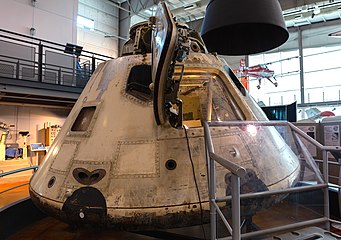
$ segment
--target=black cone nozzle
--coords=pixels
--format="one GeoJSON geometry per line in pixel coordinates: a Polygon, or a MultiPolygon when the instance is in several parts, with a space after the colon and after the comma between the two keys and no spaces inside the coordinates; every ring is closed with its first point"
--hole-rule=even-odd
{"type": "Polygon", "coordinates": [[[278,0],[211,0],[207,7],[201,33],[206,46],[210,52],[216,52],[225,55],[247,55],[267,51],[280,46],[287,40],[289,36],[278,0]]]}

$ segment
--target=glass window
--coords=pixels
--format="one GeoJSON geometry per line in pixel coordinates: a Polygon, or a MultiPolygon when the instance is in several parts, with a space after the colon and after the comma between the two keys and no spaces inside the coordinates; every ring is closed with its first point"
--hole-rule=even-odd
{"type": "Polygon", "coordinates": [[[324,26],[317,28],[310,28],[303,31],[302,34],[304,73],[305,102],[308,103],[332,101],[336,101],[340,100],[341,82],[341,45],[340,47],[341,39],[339,38],[333,38],[327,35],[335,31],[335,26],[324,26]]]}
{"type": "Polygon", "coordinates": [[[297,39],[298,35],[296,32],[291,33],[288,41],[280,47],[274,50],[261,54],[253,55],[249,56],[249,65],[250,67],[259,65],[265,69],[266,68],[274,72],[269,81],[265,76],[263,78],[260,70],[258,73],[259,77],[253,76],[249,76],[249,92],[256,100],[261,101],[268,106],[290,104],[296,101],[300,104],[300,76],[298,43],[297,39]],[[277,87],[272,82],[277,82],[277,87]]]}
{"type": "Polygon", "coordinates": [[[130,94],[134,96],[139,99],[146,101],[151,99],[151,91],[149,87],[149,86],[152,82],[151,75],[151,65],[148,65],[145,64],[141,65],[133,66],[128,77],[126,91],[130,94]]]}
{"type": "Polygon", "coordinates": [[[84,29],[90,30],[94,30],[94,20],[78,15],[77,18],[77,26],[84,29]]]}
{"type": "Polygon", "coordinates": [[[82,132],[83,131],[87,131],[96,109],[96,106],[90,106],[88,107],[83,107],[76,119],[71,129],[71,131],[78,131],[82,132]]]}
{"type": "Polygon", "coordinates": [[[186,76],[186,72],[181,82],[179,96],[183,104],[183,116],[184,124],[189,127],[197,126],[201,126],[201,120],[223,121],[232,120],[245,120],[245,117],[242,111],[239,107],[224,83],[218,76],[212,76],[197,75],[198,78],[194,78],[195,74],[186,76]]]}

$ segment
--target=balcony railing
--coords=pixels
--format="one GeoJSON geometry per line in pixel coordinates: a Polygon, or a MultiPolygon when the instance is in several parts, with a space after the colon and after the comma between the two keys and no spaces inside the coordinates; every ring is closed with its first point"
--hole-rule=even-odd
{"type": "Polygon", "coordinates": [[[71,49],[69,44],[65,45],[16,33],[2,29],[0,29],[0,78],[7,84],[18,84],[18,82],[10,81],[12,79],[35,82],[46,84],[52,84],[80,88],[84,87],[97,66],[102,62],[112,59],[111,57],[87,51],[78,46],[72,44],[77,50],[71,49]]]}
{"type": "MultiPolygon", "coordinates": [[[[341,152],[340,146],[324,146],[306,134],[301,130],[292,124],[287,122],[279,122],[239,121],[231,122],[204,122],[206,147],[207,151],[207,160],[209,171],[209,193],[211,217],[210,221],[211,225],[211,239],[252,239],[271,234],[288,231],[313,225],[318,226],[323,225],[328,231],[330,228],[330,223],[341,223],[330,218],[329,201],[329,193],[328,189],[330,185],[328,182],[328,151],[336,151],[341,152]],[[314,177],[314,181],[306,186],[301,186],[297,185],[287,189],[274,190],[259,192],[245,193],[241,194],[240,189],[240,179],[246,175],[246,170],[235,163],[223,158],[215,153],[210,128],[230,127],[243,127],[250,125],[260,128],[277,128],[288,145],[297,148],[292,150],[299,156],[301,163],[300,180],[305,179],[304,175],[307,171],[306,167],[308,167],[310,172],[309,178],[314,177]],[[250,199],[261,198],[278,195],[309,192],[319,190],[323,192],[323,197],[322,216],[290,224],[284,224],[266,229],[259,229],[255,231],[241,232],[242,227],[241,220],[241,200],[250,199]],[[215,168],[217,164],[222,166],[231,172],[231,195],[221,197],[217,195],[216,180],[217,176],[215,168]],[[322,175],[320,173],[317,165],[305,146],[302,144],[301,138],[305,139],[323,152],[322,175]],[[217,213],[225,226],[230,236],[221,238],[217,238],[217,213]],[[231,201],[231,219],[224,215],[218,204],[231,201]],[[293,144],[289,144],[289,138],[293,144]]],[[[332,185],[340,192],[340,185],[332,185]]]]}

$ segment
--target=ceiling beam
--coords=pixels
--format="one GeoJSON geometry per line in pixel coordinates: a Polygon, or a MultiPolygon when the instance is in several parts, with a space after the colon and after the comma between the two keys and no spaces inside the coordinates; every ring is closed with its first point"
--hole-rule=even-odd
{"type": "Polygon", "coordinates": [[[326,2],[326,1],[308,0],[279,0],[280,4],[282,8],[282,10],[286,10],[294,8],[299,7],[306,5],[308,5],[321,2],[326,2]]]}

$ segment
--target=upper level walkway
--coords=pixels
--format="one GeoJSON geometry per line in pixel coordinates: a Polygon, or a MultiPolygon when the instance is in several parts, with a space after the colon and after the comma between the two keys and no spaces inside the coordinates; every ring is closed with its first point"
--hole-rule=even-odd
{"type": "Polygon", "coordinates": [[[95,69],[101,62],[113,59],[110,57],[83,50],[81,46],[68,43],[64,44],[56,43],[46,40],[36,38],[2,29],[0,29],[0,101],[5,102],[9,102],[39,104],[65,106],[72,106],[75,102],[95,69]]]}

